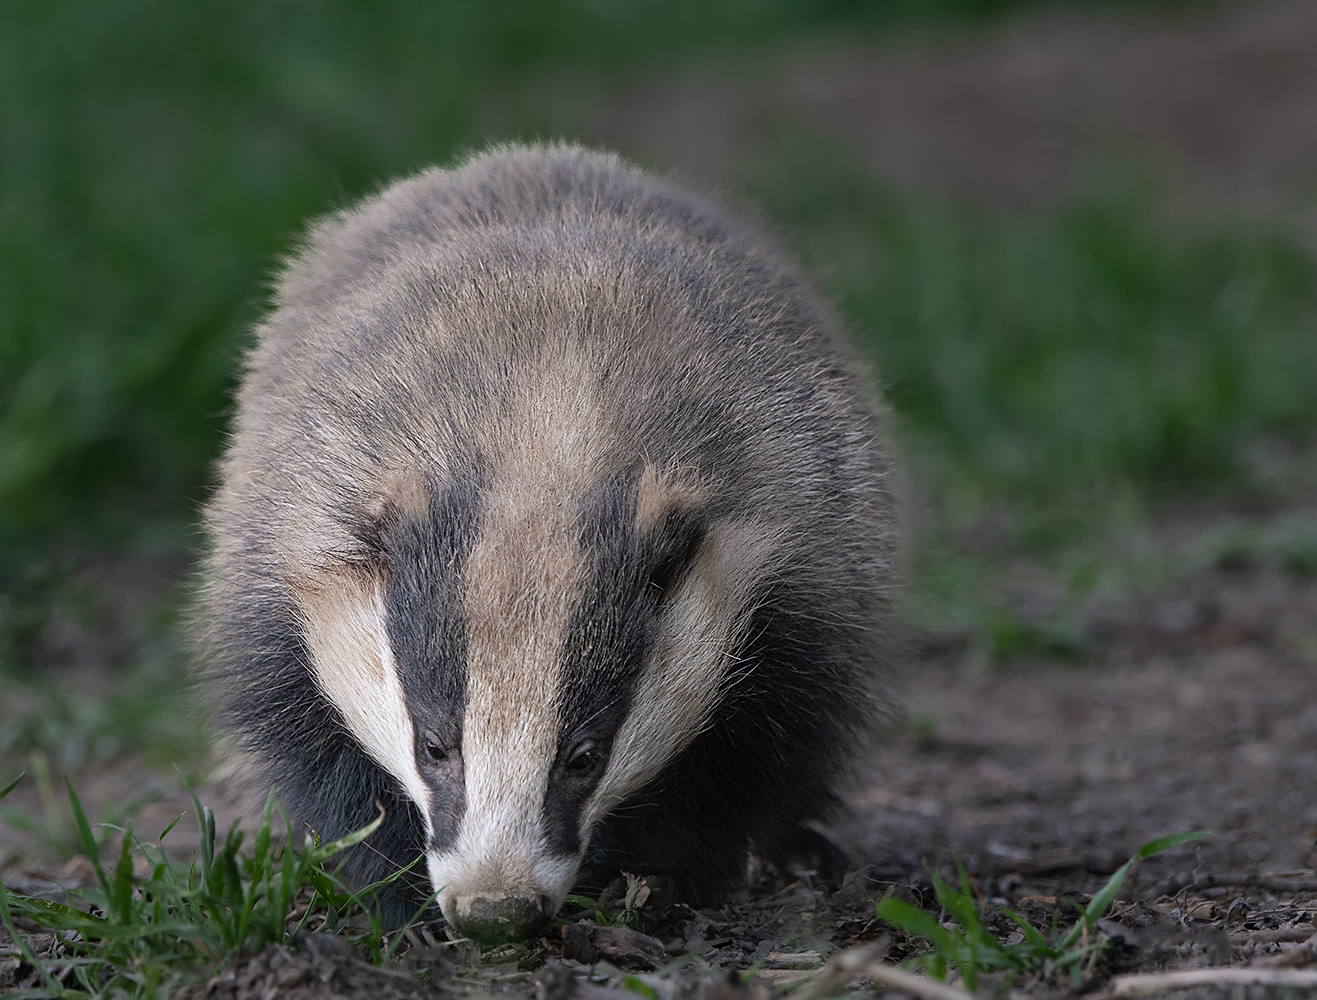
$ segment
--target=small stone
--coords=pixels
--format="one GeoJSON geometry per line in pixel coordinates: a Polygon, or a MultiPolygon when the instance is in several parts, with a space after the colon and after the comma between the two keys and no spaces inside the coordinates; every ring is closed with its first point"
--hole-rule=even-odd
{"type": "Polygon", "coordinates": [[[275,974],[274,981],[277,986],[284,989],[300,984],[309,978],[309,970],[304,967],[292,965],[287,965],[275,974]]]}
{"type": "Polygon", "coordinates": [[[562,926],[563,958],[580,962],[588,966],[593,966],[599,959],[600,954],[592,939],[592,931],[596,929],[588,923],[580,922],[562,926]]]}

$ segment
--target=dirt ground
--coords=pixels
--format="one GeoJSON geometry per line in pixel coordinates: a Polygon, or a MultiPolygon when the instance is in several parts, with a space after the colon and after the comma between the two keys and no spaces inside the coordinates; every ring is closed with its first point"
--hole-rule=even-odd
{"type": "Polygon", "coordinates": [[[1181,581],[1166,592],[1090,609],[1090,628],[1104,629],[1111,661],[1096,665],[1036,663],[986,669],[953,660],[921,663],[910,680],[905,703],[913,722],[871,752],[860,784],[848,801],[854,816],[837,824],[836,836],[853,854],[881,867],[908,871],[921,855],[964,856],[986,872],[1026,872],[1030,886],[1045,888],[1034,876],[1109,870],[1142,842],[1164,833],[1204,828],[1215,835],[1189,852],[1144,866],[1140,886],[1176,871],[1285,871],[1313,866],[1317,818],[1317,579],[1297,575],[1213,570],[1181,581]]]}
{"type": "MultiPolygon", "coordinates": [[[[547,939],[532,950],[475,958],[440,941],[418,939],[403,967],[374,973],[330,942],[312,939],[241,962],[206,994],[226,997],[416,995],[412,971],[425,962],[447,992],[530,992],[552,1000],[621,998],[616,977],[585,975],[597,958],[642,969],[690,954],[699,960],[679,978],[652,982],[663,1000],[679,992],[728,1000],[767,996],[710,970],[759,966],[762,984],[805,976],[834,950],[880,939],[886,930],[871,919],[874,900],[892,892],[933,907],[924,860],[944,868],[961,857],[984,899],[1015,907],[1041,925],[1096,888],[1140,845],[1162,834],[1205,829],[1210,837],[1143,863],[1127,882],[1113,913],[1111,972],[1211,966],[1302,969],[1317,955],[1317,576],[1224,563],[1180,578],[1154,592],[1092,601],[1083,616],[1097,642],[1095,662],[983,666],[951,636],[916,636],[901,688],[906,716],[870,749],[829,833],[855,863],[842,891],[772,874],[724,910],[645,912],[640,925],[659,946],[585,935],[548,974],[534,969],[563,957],[563,942],[547,939]]],[[[874,171],[894,182],[1006,208],[1030,210],[1052,203],[1115,152],[1159,162],[1190,201],[1282,217],[1306,227],[1317,189],[1317,3],[1307,0],[1227,5],[1190,16],[1035,14],[980,35],[823,50],[791,48],[752,66],[695,67],[679,79],[647,79],[607,100],[564,110],[567,123],[589,138],[716,180],[737,176],[770,122],[791,116],[833,133],[874,171]]],[[[73,681],[98,690],[112,674],[148,594],[178,578],[181,565],[167,560],[129,573],[134,588],[105,585],[128,609],[102,620],[108,636],[51,635],[48,656],[73,681]]],[[[100,773],[96,798],[118,803],[153,791],[160,797],[137,814],[139,830],[163,827],[188,805],[172,779],[121,758],[100,773]]],[[[0,828],[5,884],[24,892],[91,877],[87,870],[39,863],[31,839],[0,828]]],[[[1050,979],[1016,987],[1035,997],[1065,993],[1066,985],[1050,979]]],[[[38,815],[42,804],[29,782],[10,800],[38,815]]],[[[213,788],[222,823],[242,807],[213,788]]],[[[0,990],[18,985],[18,971],[0,961],[0,990]]],[[[888,957],[908,955],[912,944],[896,933],[888,957]]]]}

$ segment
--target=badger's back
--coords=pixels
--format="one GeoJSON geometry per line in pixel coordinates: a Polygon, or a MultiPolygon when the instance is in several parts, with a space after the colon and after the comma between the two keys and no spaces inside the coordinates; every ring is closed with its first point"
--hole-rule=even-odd
{"type": "Polygon", "coordinates": [[[220,489],[207,514],[214,545],[203,598],[207,645],[227,729],[296,814],[328,837],[366,823],[382,802],[389,818],[352,865],[366,879],[429,849],[431,876],[451,921],[469,899],[535,891],[555,909],[581,864],[670,876],[691,896],[713,895],[737,875],[749,839],[771,853],[820,813],[876,703],[872,696],[894,571],[894,517],[879,415],[870,386],[831,319],[790,266],[756,237],[698,201],[599,154],[560,147],[492,151],[454,172],[429,171],[319,225],[285,274],[248,366],[220,489]]]}

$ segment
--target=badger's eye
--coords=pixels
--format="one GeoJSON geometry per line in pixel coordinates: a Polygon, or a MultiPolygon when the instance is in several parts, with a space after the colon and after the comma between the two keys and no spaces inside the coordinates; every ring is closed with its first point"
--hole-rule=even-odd
{"type": "Polygon", "coordinates": [[[592,741],[584,741],[570,750],[565,762],[564,769],[570,775],[577,777],[589,775],[595,771],[602,762],[602,754],[592,741]]]}
{"type": "Polygon", "coordinates": [[[432,740],[425,741],[425,751],[430,760],[437,762],[443,761],[447,759],[448,755],[447,751],[432,740]]]}

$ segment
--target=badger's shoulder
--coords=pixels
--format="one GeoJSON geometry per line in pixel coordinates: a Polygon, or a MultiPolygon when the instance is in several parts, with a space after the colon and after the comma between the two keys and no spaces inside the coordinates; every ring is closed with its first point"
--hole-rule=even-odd
{"type": "Polygon", "coordinates": [[[358,206],[334,214],[317,223],[286,268],[278,285],[278,303],[285,306],[316,306],[378,283],[381,271],[409,259],[426,257],[441,247],[488,253],[487,239],[497,246],[509,237],[516,256],[532,257],[536,248],[552,246],[554,230],[586,229],[598,236],[610,229],[632,243],[664,234],[676,236],[693,250],[726,242],[741,228],[713,206],[623,163],[616,155],[565,144],[499,147],[475,155],[456,169],[433,168],[394,184],[358,206]]]}
{"type": "Polygon", "coordinates": [[[793,354],[845,356],[851,367],[857,363],[829,309],[771,238],[708,200],[623,163],[614,155],[561,145],[498,148],[475,156],[456,169],[429,169],[317,224],[289,260],[276,285],[275,311],[260,333],[261,343],[251,360],[256,368],[285,354],[312,368],[318,356],[361,355],[390,345],[423,317],[430,319],[425,348],[439,354],[454,345],[440,334],[447,329],[462,343],[480,328],[523,331],[545,339],[571,332],[606,345],[627,338],[657,348],[664,337],[687,358],[700,339],[730,358],[763,347],[783,364],[798,363],[793,354]]]}

